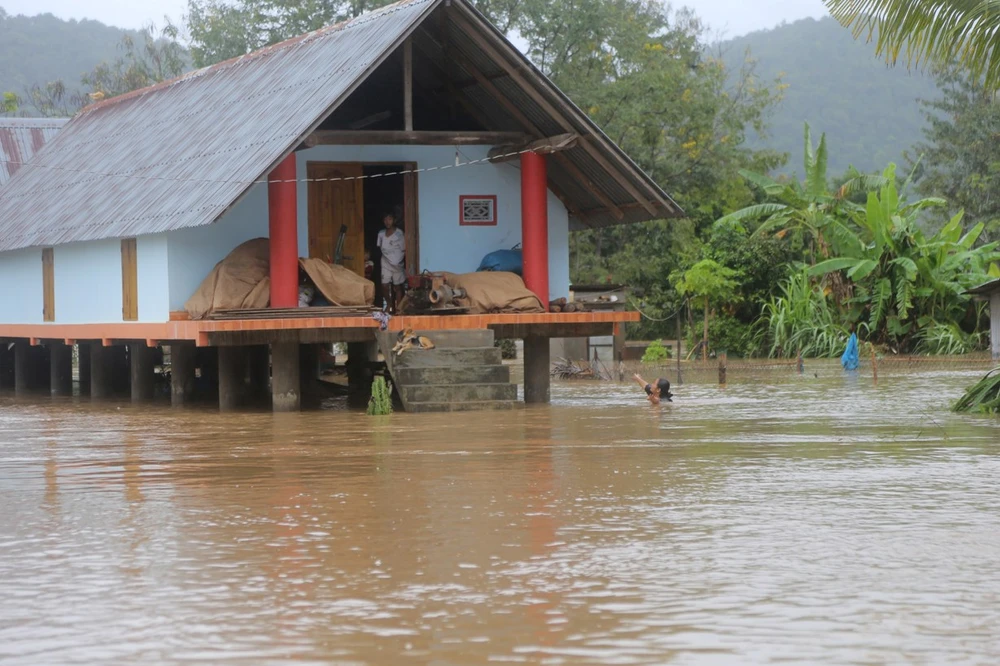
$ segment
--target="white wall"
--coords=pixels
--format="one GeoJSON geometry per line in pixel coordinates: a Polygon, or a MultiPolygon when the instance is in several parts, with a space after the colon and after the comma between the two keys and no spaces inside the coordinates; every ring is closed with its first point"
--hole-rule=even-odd
{"type": "MultiPolygon", "coordinates": [[[[121,240],[116,239],[69,244],[53,247],[53,263],[55,324],[100,323],[123,322],[122,306],[121,240]]],[[[41,248],[34,248],[8,253],[0,253],[0,323],[43,323],[43,300],[41,248]]],[[[141,237],[137,239],[138,321],[147,322],[167,321],[169,317],[167,281],[167,244],[165,235],[141,237]]]]}
{"type": "MultiPolygon", "coordinates": [[[[464,273],[475,271],[486,254],[499,249],[508,249],[521,242],[520,171],[517,162],[495,164],[485,163],[419,173],[417,178],[421,269],[464,273]],[[497,195],[497,227],[459,226],[459,195],[497,195]]],[[[455,148],[447,146],[320,146],[297,153],[298,178],[305,178],[307,163],[311,161],[354,162],[416,162],[419,168],[454,165],[456,156],[455,148]]],[[[550,191],[548,200],[549,226],[550,292],[552,298],[569,296],[569,223],[566,208],[550,191]]],[[[300,184],[298,192],[299,250],[303,256],[308,252],[308,192],[306,184],[300,184]]],[[[459,156],[462,163],[485,158],[491,146],[461,146],[459,156]]]]}
{"type": "Polygon", "coordinates": [[[185,302],[189,299],[218,262],[236,247],[247,240],[268,236],[268,206],[266,185],[254,185],[245,197],[216,224],[166,233],[167,241],[169,270],[168,299],[168,311],[183,311],[185,302]]]}
{"type": "Polygon", "coordinates": [[[168,271],[168,234],[159,234],[138,237],[137,244],[138,322],[160,322],[169,320],[170,302],[168,271]]]}
{"type": "Polygon", "coordinates": [[[117,239],[70,244],[54,247],[53,254],[55,293],[55,323],[105,323],[122,321],[122,304],[121,241],[117,239]]]}
{"type": "MultiPolygon", "coordinates": [[[[501,164],[488,163],[419,173],[418,182],[421,269],[472,273],[487,253],[512,247],[521,241],[520,172],[516,162],[501,164]],[[459,195],[497,195],[497,227],[459,227],[459,195]]],[[[256,184],[242,200],[216,224],[137,238],[138,304],[140,322],[168,321],[170,311],[180,310],[216,264],[243,241],[268,235],[267,186],[256,184]]],[[[120,239],[62,245],[54,248],[55,301],[56,323],[106,323],[122,321],[122,292],[120,239]]],[[[43,307],[41,249],[36,248],[0,254],[0,323],[41,323],[43,307]]],[[[308,161],[373,162],[417,162],[420,169],[455,164],[455,148],[444,146],[322,146],[297,153],[298,178],[305,178],[308,161]]],[[[569,296],[568,213],[560,201],[549,193],[550,297],[569,296]]],[[[299,252],[304,257],[308,251],[308,185],[300,182],[298,189],[299,252]]],[[[485,158],[489,146],[462,146],[459,157],[463,162],[485,158]]]]}
{"type": "MultiPolygon", "coordinates": [[[[43,319],[42,249],[30,248],[28,249],[0,253],[0,323],[41,323],[43,319]]],[[[57,293],[56,306],[57,315],[59,310],[59,301],[57,293]]]]}

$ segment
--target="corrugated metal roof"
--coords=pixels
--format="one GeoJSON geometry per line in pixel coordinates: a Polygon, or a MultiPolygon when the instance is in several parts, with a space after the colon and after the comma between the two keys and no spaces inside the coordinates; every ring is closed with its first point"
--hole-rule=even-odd
{"type": "MultiPolygon", "coordinates": [[[[450,13],[447,56],[425,31],[418,31],[417,38],[425,41],[424,53],[430,57],[439,56],[439,68],[444,67],[443,58],[450,57],[450,69],[460,68],[466,76],[473,76],[473,68],[488,78],[499,93],[515,105],[528,121],[548,136],[571,131],[579,133],[604,160],[614,167],[614,174],[581,145],[563,154],[579,173],[572,172],[558,160],[550,160],[550,181],[575,204],[580,214],[570,217],[574,229],[601,227],[683,215],[681,208],[644,172],[584,113],[507,40],[478,10],[464,2],[456,2],[456,11],[460,17],[450,13]],[[496,76],[506,69],[496,63],[483,44],[492,44],[506,59],[534,88],[534,92],[562,115],[562,119],[555,117],[510,76],[496,76]],[[656,207],[658,214],[652,215],[624,188],[615,176],[622,177],[656,207]],[[623,216],[619,220],[595,194],[596,189],[618,207],[623,216]],[[581,182],[580,173],[590,182],[581,182]]],[[[513,124],[507,111],[481,84],[466,89],[466,99],[476,107],[480,115],[507,129],[526,129],[513,124]]]]}
{"type": "Polygon", "coordinates": [[[28,162],[66,123],[69,119],[31,118],[0,118],[0,187],[4,186],[21,167],[23,163],[28,162]]]}
{"type": "Polygon", "coordinates": [[[45,168],[23,167],[0,193],[0,251],[26,247],[139,235],[205,225],[214,221],[248,189],[248,183],[265,174],[289,152],[407,36],[408,32],[441,0],[407,0],[360,17],[161,84],[87,107],[69,122],[35,159],[45,168]]]}
{"type": "Polygon", "coordinates": [[[1000,279],[997,279],[976,287],[967,291],[968,294],[982,296],[988,296],[994,293],[1000,292],[1000,279]]]}
{"type": "MultiPolygon", "coordinates": [[[[87,107],[69,122],[28,167],[23,167],[0,193],[0,250],[150,234],[213,223],[245,193],[250,183],[267,174],[361,84],[443,0],[406,0],[368,14],[172,80],[87,107]]],[[[540,131],[553,135],[575,130],[590,143],[589,149],[574,148],[551,162],[550,179],[574,210],[573,227],[611,225],[679,215],[679,207],[465,0],[453,0],[447,10],[454,47],[480,70],[494,72],[499,64],[483,52],[484,44],[524,75],[535,94],[528,94],[514,78],[497,78],[494,83],[540,131]],[[656,207],[651,215],[621,183],[622,179],[656,207]],[[605,205],[609,199],[624,216],[618,219],[605,205]]],[[[466,99],[489,121],[490,129],[517,129],[516,123],[488,92],[474,86],[465,90],[466,99]]]]}

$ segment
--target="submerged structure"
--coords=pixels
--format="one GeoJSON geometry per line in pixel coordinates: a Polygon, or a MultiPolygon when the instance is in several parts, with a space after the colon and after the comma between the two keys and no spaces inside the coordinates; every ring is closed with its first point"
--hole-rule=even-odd
{"type": "Polygon", "coordinates": [[[1000,278],[968,291],[978,299],[989,302],[991,349],[993,360],[1000,360],[1000,278]]]}
{"type": "MultiPolygon", "coordinates": [[[[569,295],[569,231],[680,216],[678,206],[466,0],[407,0],[368,14],[84,109],[30,159],[18,159],[9,182],[0,189],[0,340],[0,384],[63,393],[71,390],[71,359],[76,345],[81,390],[97,397],[128,390],[136,402],[152,398],[153,368],[161,348],[170,351],[174,404],[187,402],[196,374],[216,376],[221,407],[238,408],[251,393],[268,393],[276,410],[299,409],[305,384],[315,374],[317,345],[345,341],[357,369],[376,357],[381,323],[367,314],[334,313],[317,307],[315,316],[288,313],[299,304],[300,257],[335,262],[362,276],[386,211],[394,211],[404,232],[406,274],[473,272],[487,253],[522,245],[524,282],[542,305],[569,295]],[[268,238],[266,265],[269,310],[241,316],[193,319],[184,307],[220,261],[249,240],[268,238]]],[[[382,335],[383,352],[396,332],[409,328],[434,333],[442,343],[430,370],[410,367],[409,401],[439,409],[470,394],[454,387],[417,401],[421,387],[510,383],[486,349],[495,337],[524,339],[526,402],[548,401],[550,339],[613,335],[637,312],[480,312],[393,317],[382,335]],[[432,369],[436,365],[465,369],[465,378],[432,369]]],[[[510,389],[498,389],[492,399],[465,399],[468,409],[511,400],[510,389]]]]}

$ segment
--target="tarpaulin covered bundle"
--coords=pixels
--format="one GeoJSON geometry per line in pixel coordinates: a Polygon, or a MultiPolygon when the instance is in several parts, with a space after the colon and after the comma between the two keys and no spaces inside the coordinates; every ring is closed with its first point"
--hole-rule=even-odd
{"type": "Polygon", "coordinates": [[[850,371],[857,370],[859,366],[859,356],[858,339],[856,334],[852,333],[850,337],[844,353],[841,358],[841,362],[844,369],[850,371]]]}
{"type": "Polygon", "coordinates": [[[534,293],[527,289],[521,277],[513,273],[505,272],[478,272],[465,274],[444,273],[447,284],[466,291],[466,298],[457,299],[459,306],[468,307],[470,314],[499,313],[536,313],[545,312],[542,303],[534,293]]]}
{"type": "MultiPolygon", "coordinates": [[[[185,309],[192,319],[201,319],[218,310],[254,309],[267,307],[270,299],[269,261],[270,257],[269,238],[257,238],[241,244],[216,265],[185,305],[185,309]]],[[[300,259],[299,264],[326,299],[333,305],[354,306],[369,305],[374,301],[375,284],[359,276],[342,266],[329,264],[319,259],[300,259]]]]}
{"type": "Polygon", "coordinates": [[[299,264],[319,291],[332,305],[343,306],[355,306],[372,305],[375,295],[375,286],[373,282],[357,274],[343,266],[329,263],[319,258],[299,259],[299,264]]]}
{"type": "Polygon", "coordinates": [[[483,259],[477,271],[513,272],[518,275],[523,275],[523,260],[522,251],[517,249],[500,250],[487,254],[483,259]]]}

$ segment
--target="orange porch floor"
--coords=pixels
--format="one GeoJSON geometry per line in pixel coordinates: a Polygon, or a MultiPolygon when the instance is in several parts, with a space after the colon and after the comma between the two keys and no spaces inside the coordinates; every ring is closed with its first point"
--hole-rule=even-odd
{"type": "MultiPolygon", "coordinates": [[[[209,346],[209,334],[221,332],[327,329],[378,329],[379,323],[370,317],[344,317],[314,318],[303,317],[292,319],[208,320],[197,321],[178,319],[160,323],[30,324],[0,324],[0,339],[30,339],[34,345],[51,339],[68,342],[103,340],[107,345],[116,340],[145,340],[151,345],[173,341],[194,341],[200,346],[209,346]]],[[[424,316],[394,316],[389,323],[389,330],[398,331],[408,328],[419,330],[480,329],[502,326],[562,325],[615,324],[640,321],[639,312],[602,311],[598,312],[424,316]]]]}

